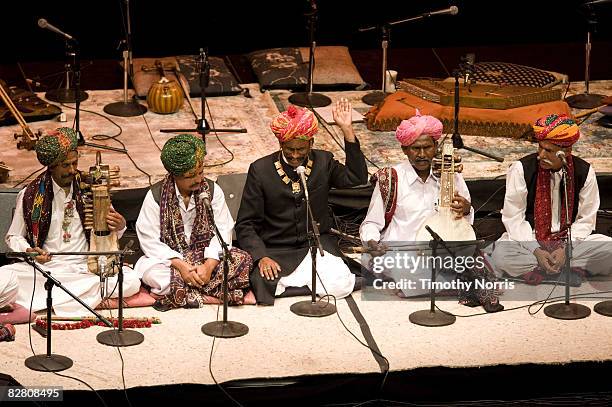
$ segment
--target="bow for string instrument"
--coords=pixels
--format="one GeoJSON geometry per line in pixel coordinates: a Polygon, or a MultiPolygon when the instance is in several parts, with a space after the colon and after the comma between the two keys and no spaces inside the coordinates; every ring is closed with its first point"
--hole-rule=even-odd
{"type": "Polygon", "coordinates": [[[180,109],[183,104],[184,99],[182,87],[178,84],[176,80],[170,80],[166,77],[164,64],[159,60],[155,60],[155,68],[145,66],[141,67],[143,71],[150,71],[153,69],[157,69],[161,78],[158,82],[153,84],[149,90],[147,96],[147,103],[150,110],[159,114],[168,114],[175,113],[180,109]]]}
{"type": "Polygon", "coordinates": [[[448,139],[442,145],[441,152],[432,162],[434,173],[440,178],[440,193],[438,211],[424,221],[416,235],[416,241],[429,241],[433,239],[431,235],[426,228],[427,225],[440,236],[444,241],[470,241],[476,238],[472,225],[463,217],[456,219],[455,215],[450,206],[454,197],[454,174],[462,172],[463,166],[460,157],[456,154],[450,139],[448,139]]]}
{"type": "MultiPolygon", "coordinates": [[[[117,233],[109,229],[106,218],[111,204],[111,189],[120,185],[118,166],[110,166],[101,162],[101,153],[96,152],[96,165],[91,167],[88,173],[83,173],[81,187],[84,192],[85,228],[89,235],[89,251],[119,251],[117,233]]],[[[98,256],[90,255],[87,262],[88,270],[92,273],[106,277],[115,275],[119,270],[111,265],[119,263],[115,255],[109,256],[98,256]]]]}
{"type": "Polygon", "coordinates": [[[3,81],[0,80],[0,96],[5,105],[16,120],[22,129],[22,134],[14,133],[14,139],[19,140],[17,143],[17,148],[20,149],[32,150],[38,140],[41,136],[41,131],[34,133],[27,124],[23,116],[10,97],[10,96],[6,89],[8,89],[3,81]]]}

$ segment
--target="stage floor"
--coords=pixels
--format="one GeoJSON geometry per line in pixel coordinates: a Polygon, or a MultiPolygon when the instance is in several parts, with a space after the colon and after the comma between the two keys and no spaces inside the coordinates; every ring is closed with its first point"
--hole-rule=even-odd
{"type": "MultiPolygon", "coordinates": [[[[121,147],[118,141],[124,143],[131,157],[146,174],[139,171],[126,154],[85,146],[80,148],[80,168],[84,169],[95,162],[96,151],[102,151],[103,162],[121,166],[122,189],[145,187],[161,178],[166,173],[159,159],[160,148],[173,134],[161,133],[159,129],[195,128],[194,118],[186,102],[176,114],[164,115],[148,112],[142,116],[127,118],[106,115],[103,110],[104,105],[122,100],[122,90],[89,91],[89,98],[81,104],[80,128],[87,142],[117,147],[121,147]]],[[[247,133],[219,133],[219,139],[212,132],[206,136],[208,153],[206,163],[213,166],[206,169],[207,176],[215,179],[220,175],[246,172],[251,162],[278,149],[278,142],[269,128],[272,117],[287,105],[288,91],[260,92],[257,84],[244,85],[252,97],[248,98],[243,95],[207,98],[213,117],[207,116],[210,126],[218,128],[245,128],[247,133]],[[218,165],[231,159],[231,154],[223,148],[221,141],[235,155],[232,161],[223,165],[218,165]]],[[[464,175],[467,180],[490,179],[504,176],[507,168],[512,162],[536,150],[532,143],[521,140],[480,137],[463,136],[466,145],[494,153],[506,159],[502,164],[467,151],[460,151],[464,162],[464,175]]],[[[598,174],[612,173],[612,130],[594,124],[602,115],[595,112],[580,126],[584,137],[574,146],[575,154],[592,163],[598,174]]],[[[355,129],[366,157],[370,160],[369,167],[371,173],[379,167],[395,164],[405,159],[392,132],[370,132],[363,123],[355,123],[355,129]]],[[[0,139],[6,147],[0,155],[0,160],[12,168],[9,180],[0,187],[14,187],[35,171],[42,170],[33,151],[17,150],[13,134],[21,131],[18,125],[0,127],[0,139]]],[[[322,127],[316,138],[315,147],[332,151],[339,160],[345,159],[342,148],[322,127]]],[[[345,96],[352,101],[355,109],[363,114],[370,108],[360,100],[366,91],[326,92],[334,101],[345,96]]],[[[75,111],[68,107],[62,107],[68,122],[62,123],[52,120],[30,123],[30,128],[47,130],[62,126],[72,126],[75,111]]],[[[612,94],[612,81],[593,81],[591,85],[591,93],[612,94]]],[[[582,92],[583,83],[572,83],[568,94],[582,92]]],[[[329,126],[337,141],[343,138],[336,126],[329,126]]],[[[200,112],[200,98],[193,98],[195,112],[200,112]]]]}
{"type": "MultiPolygon", "coordinates": [[[[584,319],[572,321],[557,320],[546,317],[542,311],[531,316],[525,308],[459,319],[453,324],[445,327],[427,328],[410,323],[408,317],[413,311],[429,309],[429,302],[409,300],[374,301],[363,299],[361,293],[355,291],[351,298],[338,301],[339,314],[346,325],[361,341],[377,349],[388,361],[391,372],[411,371],[420,368],[439,367],[462,368],[534,364],[555,365],[573,362],[599,362],[612,360],[612,325],[610,319],[595,313],[584,319]]],[[[250,332],[241,338],[215,340],[211,368],[218,383],[252,379],[271,379],[331,374],[381,374],[386,370],[386,362],[354,339],[345,329],[336,315],[323,318],[307,318],[294,315],[288,308],[303,297],[278,299],[273,307],[257,306],[230,307],[229,319],[247,324],[250,332]]],[[[125,363],[124,372],[127,388],[183,384],[213,384],[209,370],[209,360],[213,339],[201,333],[201,325],[222,317],[217,306],[210,305],[200,309],[178,309],[161,313],[149,307],[125,310],[125,316],[158,316],[163,323],[138,330],[146,336],[143,344],[120,349],[125,363]]],[[[65,373],[85,381],[95,389],[122,389],[121,360],[116,349],[97,343],[96,335],[107,328],[97,327],[68,331],[53,331],[52,352],[69,357],[74,361],[74,366],[65,373]]],[[[28,324],[17,325],[16,341],[0,343],[0,371],[11,375],[24,386],[62,386],[66,389],[87,389],[81,383],[55,375],[28,370],[23,361],[32,354],[28,337],[28,324]]],[[[437,301],[440,309],[460,315],[481,314],[481,307],[472,309],[458,304],[456,300],[437,301]]],[[[36,353],[45,353],[45,339],[32,330],[32,344],[36,353]]],[[[504,303],[507,309],[532,303],[513,301],[504,303]]],[[[596,300],[577,300],[592,308],[596,300]]]]}

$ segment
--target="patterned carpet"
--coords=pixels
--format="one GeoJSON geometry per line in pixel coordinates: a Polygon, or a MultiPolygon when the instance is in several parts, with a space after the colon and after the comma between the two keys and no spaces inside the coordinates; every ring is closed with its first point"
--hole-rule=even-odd
{"type": "MultiPolygon", "coordinates": [[[[88,142],[119,147],[119,141],[125,144],[130,156],[121,153],[102,150],[104,162],[121,166],[122,189],[149,186],[149,178],[130,161],[131,157],[141,170],[150,175],[151,183],[159,179],[166,173],[159,159],[159,149],[172,134],[160,133],[160,129],[195,127],[193,116],[187,104],[176,114],[162,115],[148,112],[143,116],[127,118],[108,116],[102,111],[105,105],[122,99],[122,90],[90,91],[90,96],[81,106],[80,128],[88,142]]],[[[246,172],[251,162],[278,149],[277,141],[268,127],[272,117],[287,106],[288,91],[260,92],[257,84],[245,85],[252,97],[248,98],[243,95],[207,98],[213,118],[206,114],[211,127],[226,128],[247,128],[247,133],[236,134],[220,133],[218,138],[212,133],[206,136],[208,152],[206,174],[213,179],[220,175],[246,172]],[[222,145],[220,141],[234,154],[234,159],[223,165],[218,165],[231,159],[231,155],[222,145]]],[[[503,176],[511,162],[535,150],[533,144],[523,140],[462,136],[466,145],[505,157],[505,162],[499,163],[467,151],[461,151],[465,165],[464,175],[468,179],[487,179],[503,176]]],[[[581,126],[583,136],[575,147],[576,154],[590,161],[598,173],[612,173],[612,131],[595,124],[602,114],[594,113],[581,126]]],[[[364,123],[356,123],[355,128],[364,152],[369,159],[372,173],[378,166],[392,165],[404,159],[392,132],[374,132],[367,130],[364,123]]],[[[0,160],[12,168],[9,180],[0,187],[13,187],[34,172],[41,169],[33,151],[17,150],[13,134],[21,131],[17,125],[0,128],[0,139],[6,147],[0,155],[0,160]]],[[[322,128],[318,135],[314,146],[332,151],[338,159],[344,160],[344,153],[336,140],[342,140],[339,132],[335,126],[323,126],[330,128],[333,138],[322,128]]],[[[370,108],[361,101],[364,91],[328,92],[333,101],[343,96],[349,98],[358,112],[365,113],[370,108]]],[[[67,117],[67,123],[59,123],[54,120],[30,123],[31,129],[51,129],[63,125],[71,126],[74,118],[74,109],[62,107],[67,117]]],[[[80,167],[84,169],[95,162],[96,148],[85,146],[80,148],[80,167]]],[[[612,94],[612,81],[591,82],[591,93],[612,94]]],[[[572,83],[568,95],[583,91],[583,83],[572,83]]],[[[200,113],[200,99],[193,99],[195,111],[200,113]]]]}

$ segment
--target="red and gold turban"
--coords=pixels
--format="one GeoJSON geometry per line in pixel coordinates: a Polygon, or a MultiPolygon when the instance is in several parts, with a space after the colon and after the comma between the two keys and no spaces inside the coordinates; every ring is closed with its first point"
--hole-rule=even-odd
{"type": "Polygon", "coordinates": [[[580,135],[579,129],[575,121],[565,114],[560,115],[552,114],[538,119],[533,127],[535,134],[535,138],[539,141],[545,140],[561,147],[568,147],[574,144],[579,139],[580,135]]]}
{"type": "Polygon", "coordinates": [[[311,140],[317,132],[318,128],[318,122],[313,113],[307,109],[303,109],[290,105],[286,111],[276,116],[271,123],[270,128],[281,143],[295,139],[304,140],[311,140]]]}

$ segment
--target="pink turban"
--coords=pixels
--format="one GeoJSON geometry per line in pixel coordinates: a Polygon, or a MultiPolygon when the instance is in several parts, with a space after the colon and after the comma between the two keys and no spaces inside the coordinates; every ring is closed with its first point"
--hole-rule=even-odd
{"type": "Polygon", "coordinates": [[[396,131],[396,137],[402,146],[409,146],[422,135],[429,135],[435,142],[441,137],[443,126],[441,122],[433,116],[425,115],[421,115],[417,108],[416,115],[407,120],[403,120],[397,128],[396,131]]]}
{"type": "Polygon", "coordinates": [[[296,106],[290,105],[286,111],[277,115],[271,123],[270,128],[281,143],[295,139],[306,140],[312,139],[318,130],[318,122],[313,114],[310,110],[297,108],[296,106]]]}

